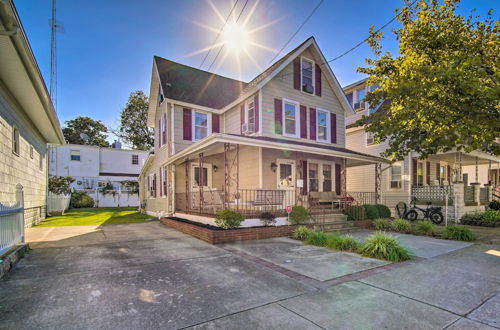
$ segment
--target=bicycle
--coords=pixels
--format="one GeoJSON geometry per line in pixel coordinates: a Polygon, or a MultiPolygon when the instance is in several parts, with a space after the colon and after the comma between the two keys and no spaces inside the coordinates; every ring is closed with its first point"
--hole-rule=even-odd
{"type": "Polygon", "coordinates": [[[403,215],[403,219],[404,218],[412,222],[418,219],[418,214],[417,210],[421,211],[424,215],[424,219],[429,219],[435,224],[439,224],[443,221],[444,217],[441,211],[442,207],[435,206],[431,206],[433,202],[427,202],[427,208],[425,209],[416,206],[417,199],[414,196],[410,204],[410,209],[406,211],[406,204],[405,206],[405,210],[403,215]]]}

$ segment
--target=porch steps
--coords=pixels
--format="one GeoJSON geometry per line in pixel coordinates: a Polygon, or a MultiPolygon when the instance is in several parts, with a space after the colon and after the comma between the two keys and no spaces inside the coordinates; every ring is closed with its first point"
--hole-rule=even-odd
{"type": "Polygon", "coordinates": [[[352,222],[347,220],[347,216],[343,214],[328,214],[326,215],[316,215],[312,216],[315,224],[313,229],[328,231],[332,231],[340,233],[345,233],[355,231],[360,228],[354,226],[352,222]]]}

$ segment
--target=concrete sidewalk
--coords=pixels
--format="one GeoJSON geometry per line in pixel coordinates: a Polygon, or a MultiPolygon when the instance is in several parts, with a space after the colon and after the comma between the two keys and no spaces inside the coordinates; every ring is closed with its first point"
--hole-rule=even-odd
{"type": "MultiPolygon", "coordinates": [[[[500,258],[490,251],[500,251],[497,245],[473,245],[462,248],[456,246],[447,253],[403,263],[395,264],[304,245],[300,242],[287,239],[274,239],[214,246],[166,227],[157,222],[138,224],[49,228],[34,228],[27,231],[33,249],[6,281],[0,281],[0,329],[94,329],[98,328],[121,329],[145,329],[154,328],[175,329],[191,327],[202,329],[364,329],[368,328],[409,329],[491,329],[499,326],[498,308],[500,303],[500,258]]],[[[417,245],[430,244],[422,239],[417,245]]]]}

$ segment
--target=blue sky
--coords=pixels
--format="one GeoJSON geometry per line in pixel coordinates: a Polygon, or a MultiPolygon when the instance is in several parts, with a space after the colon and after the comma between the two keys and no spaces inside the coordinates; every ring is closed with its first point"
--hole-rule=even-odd
{"type": "MultiPolygon", "coordinates": [[[[82,1],[58,0],[57,17],[64,25],[64,32],[58,35],[58,113],[61,123],[80,115],[85,115],[102,121],[110,127],[117,127],[119,114],[132,91],[142,90],[148,95],[152,66],[152,57],[156,55],[196,67],[200,65],[205,53],[187,56],[210,45],[222,23],[207,0],[158,1],[146,0],[90,0],[82,1]],[[205,27],[211,26],[215,32],[205,27]]],[[[379,27],[388,21],[394,14],[394,9],[402,6],[402,0],[360,0],[340,1],[326,0],[285,49],[285,53],[310,36],[314,35],[327,60],[337,56],[365,38],[371,25],[379,27]]],[[[261,0],[249,16],[257,0],[249,0],[241,16],[239,24],[248,18],[247,29],[252,30],[272,21],[276,23],[252,34],[252,40],[265,47],[279,50],[319,1],[277,0],[261,0]]],[[[51,0],[14,0],[41,70],[48,85],[50,70],[50,34],[51,0]]],[[[371,56],[371,49],[365,44],[341,59],[331,63],[332,69],[343,86],[362,78],[356,71],[357,67],[364,65],[364,59],[371,56]]],[[[241,57],[239,66],[234,54],[230,53],[223,62],[218,59],[211,71],[230,77],[248,81],[261,71],[246,55],[241,57]]],[[[479,14],[484,14],[490,8],[495,8],[496,0],[463,0],[460,6],[460,13],[467,13],[473,8],[477,8],[479,14]]],[[[252,46],[247,49],[256,63],[264,69],[275,54],[261,47],[252,46]]],[[[397,52],[397,44],[389,30],[398,23],[393,23],[385,32],[384,50],[397,52]]],[[[232,6],[231,0],[211,0],[225,19],[232,6]]],[[[212,51],[202,69],[207,69],[218,51],[212,51]]],[[[246,0],[239,0],[234,13],[239,14],[246,0]]]]}

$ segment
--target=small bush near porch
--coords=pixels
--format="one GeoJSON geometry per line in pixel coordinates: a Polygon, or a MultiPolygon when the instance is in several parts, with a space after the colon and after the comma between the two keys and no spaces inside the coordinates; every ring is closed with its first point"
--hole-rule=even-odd
{"type": "Polygon", "coordinates": [[[40,223],[37,227],[49,227],[70,226],[93,225],[126,224],[129,223],[139,223],[148,221],[152,219],[151,217],[138,212],[136,208],[131,208],[117,207],[115,208],[89,208],[71,209],[62,216],[51,217],[40,223]]]}
{"type": "Polygon", "coordinates": [[[460,221],[464,224],[469,225],[475,226],[494,227],[500,227],[500,211],[494,210],[490,210],[481,213],[473,214],[467,214],[462,217],[460,221]]]}

